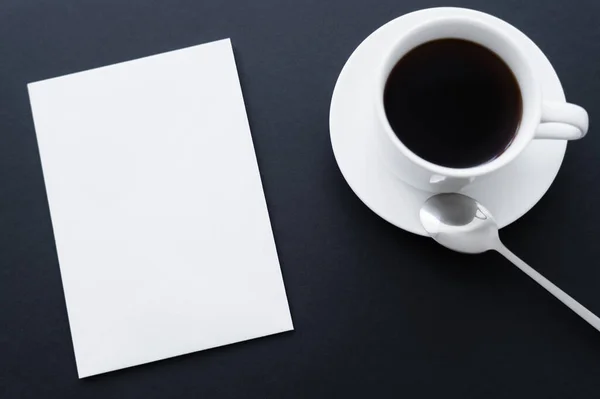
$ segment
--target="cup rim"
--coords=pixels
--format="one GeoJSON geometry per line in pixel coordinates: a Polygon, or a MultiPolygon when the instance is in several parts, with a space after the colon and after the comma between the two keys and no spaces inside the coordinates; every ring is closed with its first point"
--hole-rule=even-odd
{"type": "MultiPolygon", "coordinates": [[[[454,16],[450,17],[438,17],[422,23],[412,28],[388,50],[379,71],[379,84],[377,88],[376,116],[381,120],[387,137],[396,148],[412,162],[433,173],[449,177],[456,177],[460,178],[481,176],[494,171],[514,160],[525,148],[534,137],[534,130],[523,131],[524,119],[522,117],[515,133],[513,141],[499,156],[479,165],[466,168],[453,168],[436,164],[421,157],[408,148],[396,135],[388,120],[384,105],[384,93],[389,73],[387,66],[391,63],[396,64],[401,58],[394,56],[395,50],[403,45],[406,39],[424,30],[443,22],[451,22],[471,24],[490,31],[510,45],[511,51],[515,53],[520,61],[528,71],[528,75],[533,76],[532,69],[525,54],[518,43],[501,30],[472,16],[454,16]],[[528,136],[516,143],[516,138],[524,135],[528,136]]],[[[527,99],[523,97],[523,88],[521,83],[517,78],[524,109],[526,101],[536,101],[540,106],[534,106],[534,113],[528,118],[537,120],[538,124],[541,117],[541,89],[534,81],[534,95],[527,99]]],[[[475,40],[463,39],[476,43],[492,51],[508,65],[505,59],[487,46],[475,40]]],[[[425,41],[411,47],[409,51],[429,41],[425,41]]],[[[440,38],[452,38],[452,36],[440,36],[440,38]]]]}

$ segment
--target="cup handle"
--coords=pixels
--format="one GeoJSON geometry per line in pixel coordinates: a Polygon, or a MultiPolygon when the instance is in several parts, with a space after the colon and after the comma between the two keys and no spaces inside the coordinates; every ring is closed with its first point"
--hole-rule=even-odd
{"type": "Polygon", "coordinates": [[[563,102],[550,102],[548,101],[543,103],[541,121],[540,125],[536,128],[535,139],[553,139],[574,140],[583,138],[587,134],[589,123],[589,118],[587,112],[581,106],[563,102]]]}

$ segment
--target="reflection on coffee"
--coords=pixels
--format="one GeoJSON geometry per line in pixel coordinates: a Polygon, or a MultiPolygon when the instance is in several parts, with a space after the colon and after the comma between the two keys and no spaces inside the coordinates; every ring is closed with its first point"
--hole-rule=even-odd
{"type": "Polygon", "coordinates": [[[389,122],[396,135],[405,146],[421,158],[438,165],[455,168],[468,168],[486,163],[501,155],[514,139],[522,114],[522,98],[517,80],[505,62],[491,50],[473,42],[457,39],[442,39],[429,42],[416,47],[399,60],[388,77],[384,93],[384,108],[389,122]]]}

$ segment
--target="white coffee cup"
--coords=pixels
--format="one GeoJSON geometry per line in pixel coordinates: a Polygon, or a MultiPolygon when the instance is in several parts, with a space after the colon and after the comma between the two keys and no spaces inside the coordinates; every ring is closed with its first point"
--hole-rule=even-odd
{"type": "Polygon", "coordinates": [[[382,160],[400,179],[417,188],[435,193],[459,191],[475,180],[484,178],[504,167],[517,158],[533,139],[547,139],[572,140],[584,137],[588,129],[588,114],[582,107],[570,103],[544,101],[540,82],[534,71],[529,57],[522,44],[516,41],[502,29],[473,17],[465,16],[452,16],[432,19],[410,30],[385,52],[379,72],[375,94],[375,121],[376,139],[382,160]],[[430,41],[445,38],[462,39],[477,43],[493,51],[509,66],[517,80],[522,98],[522,117],[512,142],[502,154],[486,163],[466,168],[450,168],[432,163],[418,156],[405,146],[394,132],[388,121],[384,107],[384,90],[389,74],[398,61],[413,48],[430,41]]]}

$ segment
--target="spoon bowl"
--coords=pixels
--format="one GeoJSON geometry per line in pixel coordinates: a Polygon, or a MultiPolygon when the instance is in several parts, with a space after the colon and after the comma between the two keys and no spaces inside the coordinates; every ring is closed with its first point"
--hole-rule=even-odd
{"type": "Polygon", "coordinates": [[[480,204],[471,198],[460,194],[439,194],[430,198],[425,202],[420,211],[421,223],[430,236],[443,246],[458,252],[475,254],[485,252],[495,248],[499,241],[497,224],[489,211],[480,204]]]}

